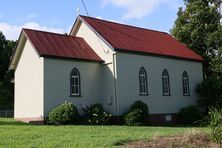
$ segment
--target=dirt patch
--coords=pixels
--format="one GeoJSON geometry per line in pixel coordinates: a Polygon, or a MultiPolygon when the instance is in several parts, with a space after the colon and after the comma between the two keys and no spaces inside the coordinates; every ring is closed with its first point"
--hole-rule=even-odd
{"type": "Polygon", "coordinates": [[[147,141],[144,140],[138,141],[129,142],[128,144],[124,145],[124,147],[131,148],[139,147],[140,148],[222,148],[222,143],[220,144],[215,143],[210,141],[207,134],[199,133],[197,134],[191,135],[187,134],[176,136],[164,137],[158,136],[151,140],[147,141]]]}

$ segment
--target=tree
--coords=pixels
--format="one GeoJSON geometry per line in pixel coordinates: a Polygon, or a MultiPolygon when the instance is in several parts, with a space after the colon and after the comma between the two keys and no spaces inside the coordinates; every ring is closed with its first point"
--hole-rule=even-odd
{"type": "Polygon", "coordinates": [[[212,72],[215,74],[217,74],[220,78],[222,75],[222,28],[219,28],[221,29],[217,32],[215,32],[209,35],[208,37],[207,46],[208,46],[210,51],[212,51],[210,55],[209,54],[209,59],[212,59],[209,62],[209,67],[210,67],[212,72]]]}
{"type": "Polygon", "coordinates": [[[10,58],[12,54],[13,49],[15,46],[16,42],[8,40],[6,40],[6,39],[2,32],[0,32],[0,109],[9,109],[13,108],[13,100],[14,96],[13,83],[12,85],[11,80],[13,73],[14,72],[8,72],[9,62],[10,64],[10,58]]]}
{"type": "Polygon", "coordinates": [[[6,67],[5,54],[5,50],[7,43],[7,42],[4,35],[3,36],[2,32],[0,32],[0,80],[3,80],[4,78],[5,73],[6,69],[5,71],[6,67]]]}
{"type": "Polygon", "coordinates": [[[200,95],[201,99],[200,101],[199,99],[199,105],[205,107],[222,107],[222,78],[219,77],[215,75],[210,75],[212,76],[208,76],[202,83],[198,85],[196,90],[199,95],[200,95]]]}
{"type": "Polygon", "coordinates": [[[186,7],[184,10],[180,6],[178,13],[177,12],[178,17],[176,20],[174,25],[170,32],[176,39],[182,42],[191,49],[195,52],[202,56],[205,60],[203,64],[204,71],[206,75],[210,75],[213,73],[221,73],[222,62],[221,58],[222,40],[222,31],[220,23],[221,17],[220,10],[221,0],[184,0],[186,7]]]}

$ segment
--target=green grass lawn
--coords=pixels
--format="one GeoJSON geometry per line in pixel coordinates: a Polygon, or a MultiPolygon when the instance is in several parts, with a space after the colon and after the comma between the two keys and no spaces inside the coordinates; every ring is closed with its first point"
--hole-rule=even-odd
{"type": "MultiPolygon", "coordinates": [[[[14,121],[14,119],[8,119],[0,118],[0,147],[112,147],[119,143],[132,140],[149,139],[156,135],[161,135],[165,136],[170,135],[175,135],[183,133],[189,130],[191,128],[177,127],[140,127],[118,126],[82,126],[78,125],[66,126],[51,126],[43,125],[45,126],[34,125],[30,125],[14,121]]],[[[207,128],[199,128],[203,131],[207,131],[207,128]]]]}

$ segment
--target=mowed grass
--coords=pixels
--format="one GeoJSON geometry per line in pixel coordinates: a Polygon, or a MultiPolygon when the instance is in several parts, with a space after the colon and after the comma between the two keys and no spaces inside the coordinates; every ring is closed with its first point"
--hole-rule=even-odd
{"type": "MultiPolygon", "coordinates": [[[[54,126],[44,125],[44,126],[24,124],[24,123],[17,122],[13,119],[8,119],[0,118],[0,147],[113,147],[128,141],[149,139],[153,137],[158,135],[163,136],[177,135],[183,133],[187,131],[192,128],[176,127],[151,127],[147,126],[147,127],[142,126],[138,127],[120,126],[82,126],[78,125],[64,126],[54,126]]],[[[203,131],[207,131],[207,128],[197,128],[203,131]]]]}

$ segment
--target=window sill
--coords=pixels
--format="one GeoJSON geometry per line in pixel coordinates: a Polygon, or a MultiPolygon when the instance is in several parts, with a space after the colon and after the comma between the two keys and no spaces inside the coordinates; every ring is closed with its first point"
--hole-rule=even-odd
{"type": "Polygon", "coordinates": [[[192,96],[189,94],[183,94],[183,96],[192,96]]]}
{"type": "Polygon", "coordinates": [[[148,96],[150,94],[138,94],[141,96],[148,96]]]}
{"type": "Polygon", "coordinates": [[[68,97],[83,97],[80,95],[71,95],[68,97]]]}
{"type": "Polygon", "coordinates": [[[163,96],[171,96],[171,94],[163,94],[163,96]]]}

